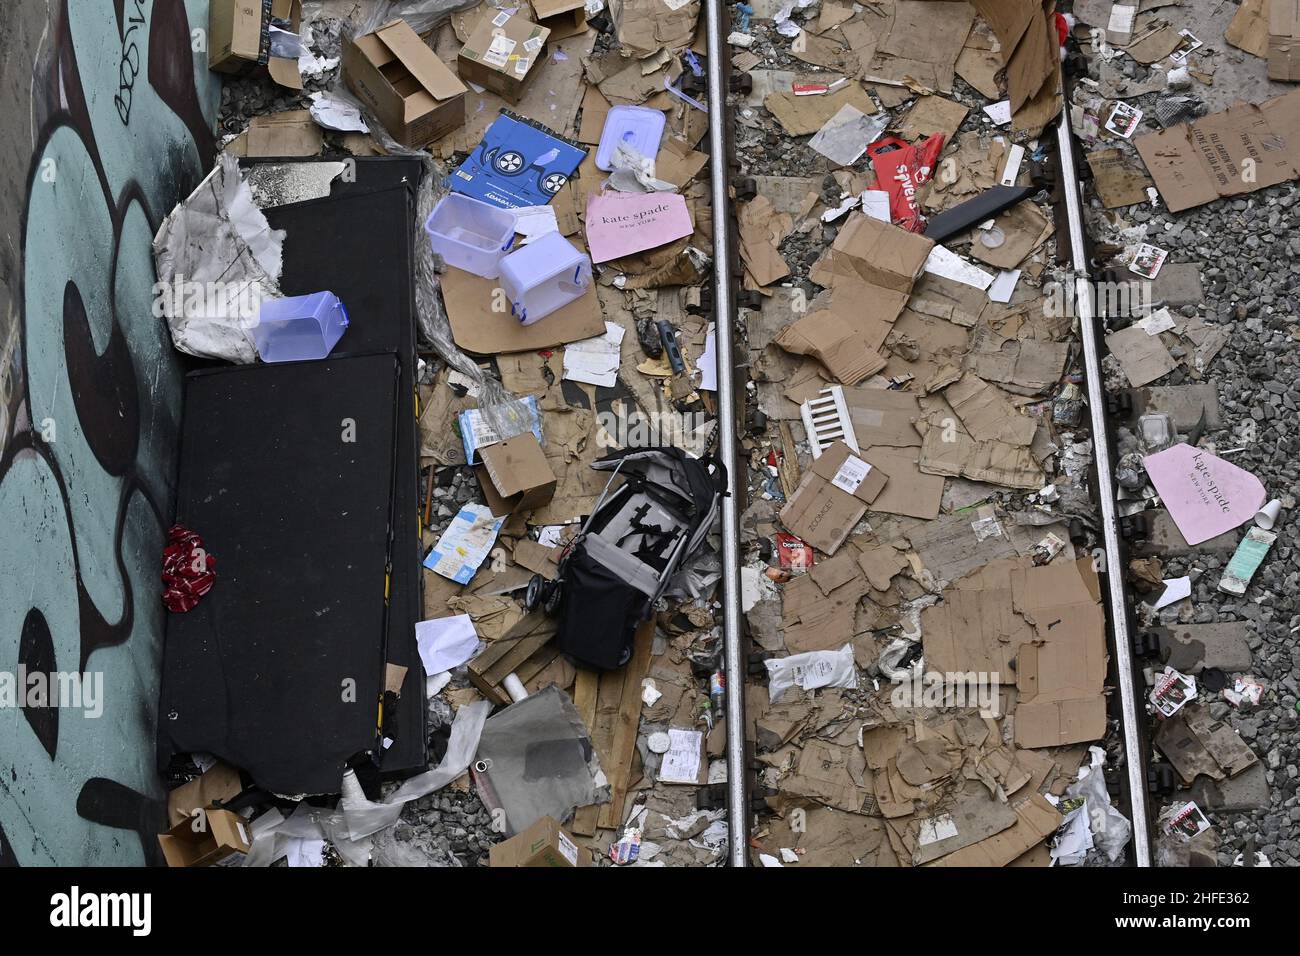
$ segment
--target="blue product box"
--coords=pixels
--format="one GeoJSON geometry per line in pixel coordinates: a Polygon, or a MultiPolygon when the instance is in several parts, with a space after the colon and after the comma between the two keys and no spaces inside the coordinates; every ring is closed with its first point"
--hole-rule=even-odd
{"type": "Polygon", "coordinates": [[[451,191],[508,209],[530,206],[547,205],[566,183],[585,157],[586,150],[573,145],[542,127],[521,120],[504,111],[489,127],[480,142],[450,177],[451,191]]]}

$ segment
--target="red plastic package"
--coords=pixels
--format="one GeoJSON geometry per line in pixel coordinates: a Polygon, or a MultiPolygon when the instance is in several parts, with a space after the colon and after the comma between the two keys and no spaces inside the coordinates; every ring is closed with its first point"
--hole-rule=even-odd
{"type": "Polygon", "coordinates": [[[909,231],[918,233],[924,230],[925,221],[916,196],[917,189],[931,178],[944,142],[944,134],[936,133],[913,145],[897,137],[882,138],[870,145],[867,151],[876,174],[877,188],[886,190],[890,198],[890,214],[893,223],[909,231]]]}

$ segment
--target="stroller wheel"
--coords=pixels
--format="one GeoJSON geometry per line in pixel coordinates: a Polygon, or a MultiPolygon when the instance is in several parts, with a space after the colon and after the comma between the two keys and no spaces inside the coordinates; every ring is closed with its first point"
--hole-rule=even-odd
{"type": "Polygon", "coordinates": [[[621,667],[628,663],[632,657],[633,649],[630,645],[623,649],[616,667],[621,667]]]}
{"type": "Polygon", "coordinates": [[[540,574],[534,574],[529,581],[525,592],[524,601],[525,610],[531,611],[535,610],[539,606],[541,593],[545,581],[540,574]]]}
{"type": "Polygon", "coordinates": [[[543,585],[542,606],[544,613],[550,617],[556,617],[559,613],[562,595],[562,590],[558,581],[544,581],[543,585]]]}

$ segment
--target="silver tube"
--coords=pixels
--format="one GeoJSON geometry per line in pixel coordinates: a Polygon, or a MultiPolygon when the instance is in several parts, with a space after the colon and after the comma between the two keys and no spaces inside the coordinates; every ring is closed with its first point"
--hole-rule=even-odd
{"type": "Polygon", "coordinates": [[[1140,867],[1151,866],[1145,765],[1141,739],[1143,710],[1139,708],[1133,674],[1133,658],[1123,580],[1113,477],[1107,434],[1106,407],[1089,266],[1085,248],[1081,197],[1069,124],[1069,107],[1067,103],[1057,127],[1058,151],[1068,220],[1075,289],[1075,311],[1079,319],[1084,353],[1089,410],[1093,435],[1100,513],[1105,549],[1109,598],[1114,636],[1131,807],[1135,863],[1140,867]]]}
{"type": "Polygon", "coordinates": [[[746,669],[742,654],[739,564],[738,475],[733,367],[734,308],[731,291],[731,205],[728,180],[729,162],[726,133],[728,78],[724,70],[726,57],[722,0],[704,0],[707,30],[711,196],[713,215],[713,269],[719,439],[719,455],[727,468],[727,495],[721,502],[722,547],[723,623],[727,689],[725,694],[729,855],[730,866],[748,866],[749,810],[744,710],[744,681],[746,669]]]}

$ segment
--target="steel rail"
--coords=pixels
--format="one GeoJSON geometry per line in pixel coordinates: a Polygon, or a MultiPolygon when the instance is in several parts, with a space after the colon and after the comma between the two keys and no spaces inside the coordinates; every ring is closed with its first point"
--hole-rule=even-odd
{"type": "Polygon", "coordinates": [[[744,714],[744,680],[746,672],[741,629],[740,570],[738,502],[739,474],[737,455],[733,344],[735,310],[732,291],[732,204],[729,194],[729,164],[727,126],[728,58],[722,0],[704,0],[707,32],[707,64],[711,205],[713,212],[713,295],[715,327],[719,437],[718,452],[727,469],[727,494],[721,503],[723,612],[727,773],[728,861],[732,867],[748,866],[749,817],[748,769],[744,714]]]}
{"type": "Polygon", "coordinates": [[[1080,324],[1097,481],[1097,493],[1104,544],[1109,603],[1119,688],[1133,833],[1134,861],[1139,868],[1151,866],[1145,748],[1143,744],[1144,709],[1139,706],[1135,682],[1133,646],[1129,629],[1115,491],[1101,363],[1098,320],[1095,311],[1089,260],[1085,243],[1081,186],[1078,176],[1067,104],[1057,126],[1057,142],[1062,191],[1068,220],[1074,289],[1074,310],[1080,324]]]}

